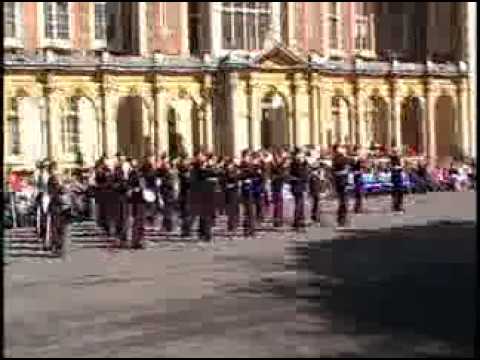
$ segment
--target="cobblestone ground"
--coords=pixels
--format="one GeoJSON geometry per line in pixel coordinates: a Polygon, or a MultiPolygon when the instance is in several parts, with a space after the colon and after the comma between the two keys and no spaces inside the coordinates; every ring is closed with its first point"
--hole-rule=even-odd
{"type": "Polygon", "coordinates": [[[352,217],[353,231],[337,231],[332,227],[334,214],[324,214],[323,226],[310,227],[306,233],[280,232],[262,232],[252,239],[238,237],[217,239],[214,244],[185,243],[166,246],[150,246],[145,250],[76,249],[65,260],[15,261],[5,267],[5,320],[4,333],[5,355],[11,357],[170,357],[375,356],[472,356],[475,318],[474,294],[476,266],[475,250],[476,212],[475,192],[419,195],[410,201],[406,215],[392,216],[385,210],[352,217]]]}

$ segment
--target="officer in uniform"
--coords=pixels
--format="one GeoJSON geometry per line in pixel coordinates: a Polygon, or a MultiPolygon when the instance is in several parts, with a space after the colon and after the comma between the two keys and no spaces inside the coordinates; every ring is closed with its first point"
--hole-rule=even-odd
{"type": "Polygon", "coordinates": [[[229,232],[233,232],[238,228],[239,212],[239,171],[232,158],[227,158],[224,165],[223,189],[224,189],[226,209],[227,221],[227,229],[229,232]]]}
{"type": "Polygon", "coordinates": [[[150,198],[144,199],[145,201],[146,221],[151,225],[154,223],[156,211],[156,178],[156,173],[154,167],[154,157],[146,157],[140,169],[140,174],[144,181],[145,189],[149,194],[151,194],[150,198]]]}
{"type": "Polygon", "coordinates": [[[132,226],[131,232],[132,236],[131,245],[133,249],[138,249],[143,247],[142,241],[143,235],[144,206],[141,182],[141,176],[137,160],[133,159],[131,163],[132,167],[129,176],[128,180],[128,184],[130,195],[129,201],[131,206],[132,226]]]}
{"type": "Polygon", "coordinates": [[[273,161],[271,167],[271,187],[273,207],[273,223],[274,227],[283,227],[283,190],[287,175],[288,163],[286,158],[282,158],[279,154],[274,154],[273,161]]]}
{"type": "Polygon", "coordinates": [[[239,166],[240,172],[239,178],[241,182],[241,203],[243,208],[244,224],[243,223],[245,236],[253,236],[255,231],[254,209],[253,188],[253,179],[255,175],[249,152],[247,149],[242,152],[242,158],[241,162],[239,166]]]}
{"type": "Polygon", "coordinates": [[[336,192],[338,197],[339,204],[337,214],[337,220],[338,226],[343,227],[346,223],[347,212],[346,195],[346,189],[348,181],[348,170],[349,162],[347,158],[344,153],[344,149],[337,144],[333,146],[333,164],[332,164],[334,175],[336,192]]]}
{"type": "Polygon", "coordinates": [[[391,164],[391,179],[393,187],[392,192],[392,208],[394,212],[404,212],[403,200],[404,194],[402,175],[403,167],[402,169],[401,159],[399,155],[395,152],[390,158],[391,164]]]}
{"type": "Polygon", "coordinates": [[[294,199],[295,208],[294,213],[294,220],[293,227],[297,229],[300,228],[305,227],[305,217],[304,212],[305,202],[304,195],[306,188],[306,184],[308,180],[308,165],[306,161],[298,148],[292,153],[293,157],[292,162],[290,168],[290,183],[292,192],[294,199]]]}
{"type": "Polygon", "coordinates": [[[105,159],[100,159],[97,164],[95,172],[95,183],[96,187],[95,192],[95,200],[98,213],[97,218],[98,225],[103,228],[109,233],[108,225],[107,212],[107,203],[106,193],[108,184],[107,183],[107,177],[108,169],[105,163],[105,159]]]}

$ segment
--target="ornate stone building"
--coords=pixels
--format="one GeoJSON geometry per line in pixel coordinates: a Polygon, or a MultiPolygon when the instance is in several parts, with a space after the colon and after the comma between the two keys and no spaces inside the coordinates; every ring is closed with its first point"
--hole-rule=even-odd
{"type": "Polygon", "coordinates": [[[32,168],[37,160],[50,155],[66,168],[72,166],[79,153],[87,165],[104,153],[112,155],[120,151],[136,157],[166,151],[173,154],[182,148],[191,153],[201,145],[228,154],[238,154],[242,149],[284,144],[307,145],[328,145],[338,142],[368,145],[373,142],[399,147],[414,146],[422,154],[441,159],[451,155],[474,154],[476,124],[472,75],[472,9],[471,3],[274,3],[252,3],[236,2],[218,3],[156,2],[121,3],[81,2],[59,3],[12,2],[4,4],[4,147],[6,167],[32,168]]]}

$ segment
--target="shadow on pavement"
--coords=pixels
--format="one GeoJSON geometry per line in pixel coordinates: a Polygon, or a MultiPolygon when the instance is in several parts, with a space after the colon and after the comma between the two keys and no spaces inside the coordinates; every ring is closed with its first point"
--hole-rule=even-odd
{"type": "MultiPolygon", "coordinates": [[[[321,281],[312,281],[307,285],[311,290],[303,297],[314,306],[321,304],[321,311],[329,310],[332,315],[332,331],[341,333],[372,334],[392,331],[420,335],[450,342],[455,346],[473,350],[476,313],[475,299],[476,271],[475,222],[432,222],[425,226],[370,230],[357,230],[351,233],[341,233],[332,242],[313,242],[294,248],[297,255],[297,270],[308,270],[321,278],[333,280],[326,285],[321,281]]],[[[297,288],[297,299],[300,292],[297,288]]]]}

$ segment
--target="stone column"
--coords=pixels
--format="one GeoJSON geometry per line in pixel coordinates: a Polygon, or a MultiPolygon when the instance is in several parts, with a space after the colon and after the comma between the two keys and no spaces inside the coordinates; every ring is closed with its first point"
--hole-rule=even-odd
{"type": "Polygon", "coordinates": [[[355,112],[356,124],[359,140],[359,145],[363,147],[368,147],[366,135],[366,121],[367,123],[366,115],[366,111],[365,104],[367,97],[366,91],[357,84],[355,95],[355,112]]]}
{"type": "Polygon", "coordinates": [[[223,135],[225,136],[224,140],[226,145],[226,152],[234,156],[239,155],[241,151],[241,143],[238,132],[238,123],[236,113],[237,113],[236,102],[236,93],[239,81],[239,74],[234,72],[229,74],[228,79],[228,102],[227,117],[228,131],[225,131],[223,135]]]}
{"type": "Polygon", "coordinates": [[[387,137],[389,142],[386,146],[390,147],[392,142],[392,138],[396,139],[395,140],[395,147],[401,151],[403,145],[401,137],[401,97],[398,80],[393,79],[392,83],[391,94],[390,112],[391,116],[390,120],[388,136],[387,137]]]}
{"type": "Polygon", "coordinates": [[[457,89],[458,89],[458,109],[457,113],[458,117],[457,121],[460,127],[461,147],[463,154],[469,155],[470,151],[469,121],[468,114],[468,84],[467,79],[463,79],[459,81],[457,89]]]}
{"type": "Polygon", "coordinates": [[[427,144],[428,142],[427,151],[427,156],[435,160],[436,155],[435,122],[435,102],[436,98],[435,93],[435,87],[432,80],[428,78],[426,85],[426,122],[427,144]]]}
{"type": "Polygon", "coordinates": [[[250,90],[248,94],[251,106],[250,121],[250,134],[251,138],[249,142],[253,149],[260,149],[262,145],[261,139],[262,133],[262,129],[261,124],[262,124],[261,101],[261,94],[260,85],[256,79],[252,77],[250,81],[250,90]]]}
{"type": "Polygon", "coordinates": [[[332,95],[330,91],[324,86],[317,87],[319,96],[320,110],[319,124],[321,135],[320,141],[322,146],[327,146],[327,130],[330,125],[331,119],[331,101],[332,95]]]}
{"type": "Polygon", "coordinates": [[[47,156],[58,161],[61,154],[62,145],[61,140],[61,125],[60,121],[62,120],[60,114],[60,99],[56,85],[52,76],[48,76],[46,85],[45,86],[46,95],[47,129],[47,156]]]}
{"type": "Polygon", "coordinates": [[[117,124],[118,102],[119,98],[118,97],[117,90],[116,86],[111,79],[105,77],[102,86],[103,110],[104,116],[105,142],[105,146],[104,150],[107,156],[112,156],[118,151],[117,136],[117,124]]]}
{"type": "Polygon", "coordinates": [[[295,95],[295,113],[294,117],[295,125],[295,145],[300,146],[307,145],[310,140],[310,136],[309,131],[310,129],[308,120],[309,118],[309,113],[308,84],[302,73],[298,73],[294,75],[295,95]]]}
{"type": "Polygon", "coordinates": [[[157,130],[155,135],[156,151],[156,156],[163,152],[168,152],[168,126],[166,116],[165,88],[161,84],[160,80],[156,77],[154,85],[154,120],[157,130]]]}
{"type": "Polygon", "coordinates": [[[212,112],[212,98],[213,94],[212,83],[212,78],[210,74],[206,74],[204,78],[203,89],[203,120],[205,132],[204,134],[205,144],[211,152],[214,150],[214,132],[212,112]]]}
{"type": "Polygon", "coordinates": [[[318,74],[313,74],[312,78],[312,82],[310,86],[310,94],[309,98],[310,106],[310,140],[311,144],[315,145],[319,145],[319,118],[318,120],[319,110],[318,106],[319,102],[318,87],[316,84],[318,81],[318,74]]]}
{"type": "Polygon", "coordinates": [[[288,46],[291,47],[296,47],[297,44],[296,35],[296,2],[287,2],[287,30],[288,46]]]}

